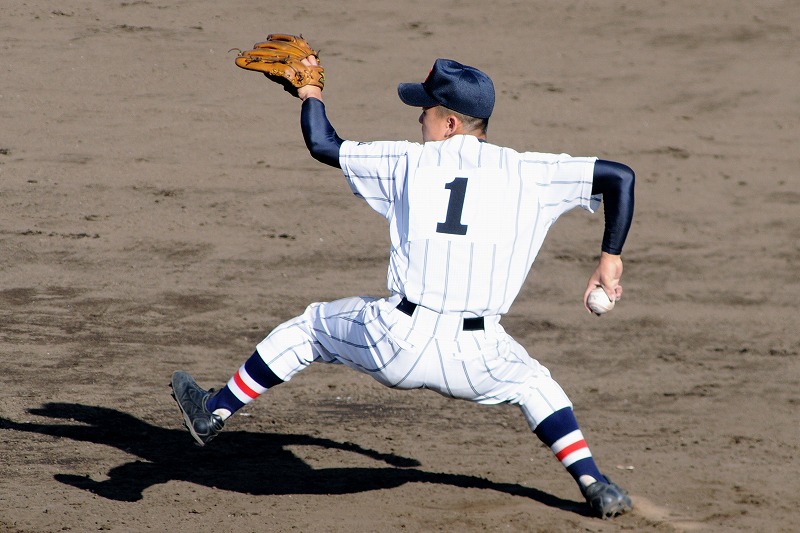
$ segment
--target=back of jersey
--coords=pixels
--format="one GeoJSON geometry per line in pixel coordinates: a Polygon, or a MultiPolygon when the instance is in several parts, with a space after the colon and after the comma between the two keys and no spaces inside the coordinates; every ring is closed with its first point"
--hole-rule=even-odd
{"type": "Polygon", "coordinates": [[[407,234],[398,251],[407,258],[396,257],[406,267],[402,292],[411,300],[442,313],[465,313],[480,316],[505,313],[519,292],[550,226],[564,212],[578,205],[589,204],[594,158],[574,158],[564,155],[521,153],[480,141],[475,136],[456,136],[445,141],[425,144],[415,169],[408,169],[404,193],[406,199],[396,204],[407,206],[407,234]]]}
{"type": "Polygon", "coordinates": [[[457,135],[444,141],[421,144],[404,142],[357,145],[349,142],[342,146],[342,166],[355,192],[363,197],[389,220],[392,243],[388,279],[389,290],[403,294],[411,301],[440,313],[485,316],[505,313],[517,295],[552,223],[563,213],[576,206],[592,210],[597,203],[590,198],[594,158],[574,158],[564,154],[521,153],[484,142],[471,135],[457,135]]]}

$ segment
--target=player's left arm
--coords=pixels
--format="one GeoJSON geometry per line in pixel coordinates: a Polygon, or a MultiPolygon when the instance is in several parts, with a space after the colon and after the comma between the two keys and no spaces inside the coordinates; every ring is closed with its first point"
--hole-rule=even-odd
{"type": "MultiPolygon", "coordinates": [[[[322,100],[322,88],[312,85],[307,85],[298,89],[298,97],[302,100],[301,113],[301,128],[306,145],[312,157],[321,162],[337,168],[341,168],[339,160],[339,150],[344,141],[337,134],[326,115],[325,106],[322,100]]],[[[302,60],[306,65],[316,65],[317,61],[315,56],[310,56],[302,60]]]]}
{"type": "Polygon", "coordinates": [[[594,167],[592,194],[602,194],[604,207],[605,225],[599,263],[589,280],[584,295],[584,305],[588,312],[587,299],[589,294],[596,286],[602,286],[610,299],[617,300],[622,296],[622,287],[620,283],[623,268],[621,253],[633,219],[635,174],[631,168],[621,163],[603,160],[597,160],[594,167]]]}
{"type": "Polygon", "coordinates": [[[323,102],[319,98],[309,97],[303,101],[301,112],[301,128],[306,145],[312,157],[321,162],[337,168],[341,168],[339,157],[340,148],[344,141],[338,135],[328,119],[323,102]]]}

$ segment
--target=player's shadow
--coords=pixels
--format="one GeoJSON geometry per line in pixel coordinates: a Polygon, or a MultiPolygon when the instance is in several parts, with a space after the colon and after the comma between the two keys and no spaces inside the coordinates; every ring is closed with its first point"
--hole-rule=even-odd
{"type": "Polygon", "coordinates": [[[179,480],[225,490],[257,495],[312,494],[346,494],[397,487],[409,482],[442,484],[462,488],[489,489],[534,500],[542,504],[583,515],[587,514],[584,504],[560,498],[537,489],[510,483],[499,483],[476,476],[431,472],[419,469],[420,463],[413,459],[364,448],[356,444],[298,434],[254,433],[243,431],[227,431],[209,446],[202,448],[194,445],[186,431],[158,427],[114,409],[70,403],[48,403],[41,408],[28,410],[32,415],[68,421],[62,424],[19,422],[0,417],[0,429],[41,434],[114,447],[140,458],[110,469],[106,480],[96,481],[87,476],[56,474],[55,479],[62,483],[85,490],[111,500],[134,502],[142,499],[144,490],[158,484],[179,480]],[[313,468],[292,453],[286,446],[313,446],[356,453],[388,464],[382,467],[313,468]]]}

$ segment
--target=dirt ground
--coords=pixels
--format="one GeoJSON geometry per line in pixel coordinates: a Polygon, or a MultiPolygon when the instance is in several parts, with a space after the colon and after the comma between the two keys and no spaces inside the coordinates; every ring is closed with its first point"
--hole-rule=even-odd
{"type": "Polygon", "coordinates": [[[800,7],[795,1],[544,1],[310,0],[290,8],[252,0],[4,0],[0,22],[0,530],[9,532],[106,531],[444,532],[796,531],[800,472],[800,329],[796,307],[800,294],[800,179],[798,175],[800,7]],[[234,67],[232,48],[247,48],[271,32],[303,33],[322,53],[329,116],[344,139],[420,139],[418,113],[397,99],[397,83],[422,80],[437,57],[454,58],[491,74],[499,94],[489,140],[521,150],[593,155],[627,163],[637,171],[637,213],[625,253],[624,298],[612,313],[599,319],[583,311],[579,300],[599,250],[603,216],[573,210],[555,225],[518,301],[502,323],[566,388],[600,468],[632,492],[636,510],[610,522],[589,517],[570,477],[529,431],[517,408],[485,407],[444,399],[431,392],[396,392],[341,367],[317,365],[247,407],[208,448],[194,446],[169,395],[168,378],[177,369],[190,370],[204,387],[221,386],[267,332],[312,302],[359,294],[384,296],[388,238],[383,219],[350,193],[340,173],[309,158],[299,130],[299,102],[262,77],[234,67]]]}

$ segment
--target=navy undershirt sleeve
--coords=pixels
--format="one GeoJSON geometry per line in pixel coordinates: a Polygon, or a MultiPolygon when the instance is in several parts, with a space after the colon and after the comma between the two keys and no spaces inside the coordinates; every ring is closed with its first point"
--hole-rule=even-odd
{"type": "Polygon", "coordinates": [[[306,145],[312,157],[323,163],[337,168],[341,168],[339,161],[339,150],[344,140],[339,137],[327,118],[324,103],[316,98],[307,98],[303,103],[301,109],[301,128],[306,145]]]}
{"type": "Polygon", "coordinates": [[[634,209],[634,191],[635,175],[632,169],[621,163],[603,160],[597,160],[595,164],[593,181],[592,194],[602,194],[604,207],[605,221],[605,228],[601,247],[602,251],[615,255],[621,254],[623,246],[627,237],[632,221],[634,209]]]}

